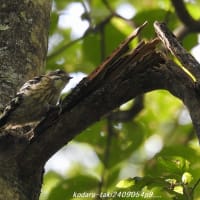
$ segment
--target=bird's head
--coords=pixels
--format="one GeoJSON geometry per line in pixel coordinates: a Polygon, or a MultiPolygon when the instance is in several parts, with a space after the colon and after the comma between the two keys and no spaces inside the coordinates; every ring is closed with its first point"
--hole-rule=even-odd
{"type": "Polygon", "coordinates": [[[57,70],[50,72],[46,75],[50,76],[48,77],[54,81],[54,86],[58,89],[62,90],[72,77],[70,77],[68,73],[63,70],[57,69],[59,70],[57,70]]]}

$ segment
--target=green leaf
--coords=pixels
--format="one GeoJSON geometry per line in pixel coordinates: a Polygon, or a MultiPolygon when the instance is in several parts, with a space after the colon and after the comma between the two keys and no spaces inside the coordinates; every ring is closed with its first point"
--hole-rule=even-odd
{"type": "Polygon", "coordinates": [[[62,177],[58,174],[55,172],[51,171],[49,172],[46,174],[45,174],[43,182],[43,185],[40,197],[40,200],[47,200],[48,198],[48,196],[52,189],[63,180],[63,177],[62,177]]]}
{"type": "Polygon", "coordinates": [[[183,39],[182,44],[186,50],[187,48],[188,52],[190,50],[195,46],[197,45],[198,41],[198,35],[196,34],[190,34],[188,35],[183,39]]]}
{"type": "Polygon", "coordinates": [[[105,28],[105,44],[108,44],[105,47],[106,50],[105,55],[106,57],[110,55],[119,45],[126,37],[126,35],[122,32],[121,31],[116,25],[112,23],[112,20],[111,23],[107,24],[105,28]]]}
{"type": "MultiPolygon", "coordinates": [[[[97,180],[92,177],[81,175],[79,175],[73,178],[61,181],[58,185],[51,190],[51,192],[48,197],[48,200],[62,200],[77,199],[81,199],[77,197],[83,196],[92,195],[93,192],[95,196],[96,190],[97,185],[98,187],[98,180],[97,180]]],[[[88,199],[90,199],[89,197],[88,199]]]]}
{"type": "MultiPolygon", "coordinates": [[[[124,123],[126,124],[122,124],[122,126],[119,130],[115,128],[116,134],[112,136],[111,143],[109,147],[110,151],[109,156],[110,154],[109,161],[109,165],[108,167],[110,168],[129,158],[133,151],[139,147],[142,143],[145,136],[144,131],[145,133],[145,127],[140,123],[124,123]],[[116,152],[116,148],[120,153],[117,157],[115,156],[116,152]]],[[[103,160],[106,147],[107,143],[107,126],[106,121],[100,121],[84,131],[82,134],[76,137],[76,140],[82,142],[86,142],[90,144],[94,149],[99,156],[101,160],[103,160]]]]}
{"type": "Polygon", "coordinates": [[[92,63],[94,67],[99,65],[101,61],[100,48],[100,36],[96,34],[90,34],[86,36],[83,41],[82,49],[84,60],[88,62],[88,63],[92,63]]]}
{"type": "Polygon", "coordinates": [[[196,161],[199,156],[198,152],[193,149],[193,148],[186,146],[176,144],[176,145],[171,146],[167,147],[166,147],[157,155],[160,156],[172,156],[172,157],[174,156],[181,157],[181,158],[186,160],[190,162],[191,163],[196,163],[196,161]]]}
{"type": "Polygon", "coordinates": [[[133,4],[136,9],[137,7],[137,11],[143,10],[148,8],[149,9],[161,7],[167,9],[169,9],[169,5],[170,7],[171,5],[169,0],[151,0],[153,1],[146,0],[140,1],[142,0],[133,0],[135,1],[129,0],[130,4],[133,4]]]}
{"type": "Polygon", "coordinates": [[[75,1],[69,0],[65,1],[61,0],[56,0],[55,3],[56,3],[56,7],[59,9],[57,10],[61,10],[65,8],[70,2],[72,3],[75,1]]]}
{"type": "Polygon", "coordinates": [[[196,1],[194,2],[196,3],[186,3],[186,6],[189,12],[189,13],[194,19],[199,20],[200,16],[200,11],[199,7],[200,5],[200,1],[198,0],[196,1]]]}
{"type": "Polygon", "coordinates": [[[171,28],[175,27],[177,20],[177,19],[173,13],[169,13],[169,11],[167,10],[162,9],[158,8],[154,8],[156,9],[144,9],[141,11],[137,12],[133,19],[134,23],[135,23],[138,25],[139,25],[145,22],[143,21],[148,21],[148,26],[142,31],[141,36],[146,38],[151,39],[154,37],[155,37],[155,32],[153,27],[153,23],[156,21],[164,21],[167,15],[168,17],[169,15],[169,22],[168,26],[171,28]]]}
{"type": "Polygon", "coordinates": [[[89,34],[84,38],[83,43],[82,49],[85,62],[91,63],[95,66],[98,66],[106,57],[112,53],[125,38],[126,36],[120,32],[120,30],[110,23],[108,23],[103,30],[105,35],[97,34],[89,34]],[[101,49],[104,49],[104,52],[101,51],[101,49]]]}
{"type": "Polygon", "coordinates": [[[134,185],[135,185],[135,181],[133,179],[129,178],[129,179],[122,180],[117,183],[116,187],[119,188],[128,188],[134,185]]]}
{"type": "Polygon", "coordinates": [[[180,194],[183,194],[183,187],[180,185],[174,187],[174,191],[180,194]]]}
{"type": "Polygon", "coordinates": [[[193,178],[192,174],[188,172],[184,172],[184,174],[182,176],[182,181],[184,184],[188,184],[192,182],[191,181],[193,180],[193,178]]]}
{"type": "Polygon", "coordinates": [[[168,173],[179,175],[181,175],[182,172],[189,169],[189,162],[183,158],[181,157],[174,156],[170,157],[158,157],[158,165],[164,169],[162,170],[166,172],[164,173],[170,172],[168,173]]]}
{"type": "Polygon", "coordinates": [[[137,122],[126,122],[128,123],[123,123],[122,127],[122,131],[124,134],[124,150],[130,151],[128,150],[135,151],[143,142],[145,137],[146,131],[147,133],[146,127],[143,123],[137,122]]]}
{"type": "Polygon", "coordinates": [[[52,12],[51,15],[51,21],[50,25],[49,34],[51,35],[56,32],[57,27],[58,23],[58,21],[59,17],[57,12],[52,12]]]}
{"type": "Polygon", "coordinates": [[[89,127],[90,128],[85,129],[81,134],[77,136],[75,140],[81,142],[83,142],[91,144],[91,146],[96,146],[98,144],[102,145],[103,143],[104,138],[105,138],[106,121],[102,120],[98,122],[97,122],[89,127]]]}

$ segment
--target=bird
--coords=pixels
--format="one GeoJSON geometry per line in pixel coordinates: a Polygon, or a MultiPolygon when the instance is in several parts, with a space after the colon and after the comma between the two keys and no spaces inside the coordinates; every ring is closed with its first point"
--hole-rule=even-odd
{"type": "Polygon", "coordinates": [[[57,104],[62,90],[72,77],[70,77],[68,73],[63,70],[59,69],[58,70],[52,71],[46,74],[35,77],[31,80],[27,81],[19,90],[16,95],[8,104],[5,108],[0,118],[0,127],[5,126],[3,125],[10,126],[8,125],[15,126],[23,126],[33,124],[38,122],[42,120],[51,108],[55,108],[57,104]]]}

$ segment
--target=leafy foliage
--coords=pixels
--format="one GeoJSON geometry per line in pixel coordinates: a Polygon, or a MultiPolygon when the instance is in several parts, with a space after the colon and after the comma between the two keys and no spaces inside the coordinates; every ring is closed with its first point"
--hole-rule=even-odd
{"type": "MultiPolygon", "coordinates": [[[[156,198],[167,199],[199,199],[200,193],[200,163],[198,162],[200,154],[198,143],[186,109],[181,102],[166,91],[156,91],[145,95],[145,102],[144,109],[133,119],[131,119],[127,122],[113,122],[108,116],[87,129],[82,133],[76,137],[72,144],[87,144],[92,152],[98,157],[98,162],[95,166],[88,168],[79,162],[74,161],[64,175],[54,171],[48,171],[44,179],[44,184],[40,200],[93,199],[97,193],[103,198],[110,194],[109,199],[131,199],[135,198],[140,199],[152,199],[156,198]]],[[[133,1],[129,0],[103,1],[89,1],[55,0],[51,17],[49,56],[47,62],[47,69],[62,68],[69,72],[82,72],[87,74],[100,64],[103,59],[110,54],[115,47],[134,29],[134,24],[139,25],[148,19],[149,25],[140,36],[147,39],[155,37],[152,24],[155,20],[162,21],[166,21],[172,30],[180,25],[180,23],[169,0],[157,0],[151,1],[147,0],[133,1]],[[66,20],[71,20],[68,15],[69,9],[76,6],[82,7],[81,14],[77,12],[80,21],[84,21],[88,27],[81,36],[73,35],[73,27],[67,27],[63,28],[59,23],[62,15],[66,15],[66,20]],[[125,5],[132,9],[133,13],[125,13],[133,16],[128,20],[111,12],[118,11],[125,5]]],[[[183,44],[189,51],[197,45],[197,34],[192,34],[183,39],[183,44]]],[[[199,8],[187,2],[187,6],[195,17],[199,17],[195,9],[199,12],[199,8]]],[[[121,109],[130,109],[130,103],[126,103],[121,109]]],[[[71,150],[71,154],[80,159],[80,157],[75,151],[71,150]]],[[[94,162],[92,158],[89,162],[94,162]]]]}

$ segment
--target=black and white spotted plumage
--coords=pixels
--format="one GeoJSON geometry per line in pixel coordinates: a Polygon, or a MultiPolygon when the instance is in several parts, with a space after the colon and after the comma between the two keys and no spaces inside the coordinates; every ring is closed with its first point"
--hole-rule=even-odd
{"type": "Polygon", "coordinates": [[[61,92],[64,87],[70,79],[69,74],[62,70],[57,70],[47,74],[36,77],[28,81],[21,87],[19,91],[16,95],[6,107],[3,113],[0,117],[0,127],[6,124],[10,125],[24,125],[40,121],[42,119],[52,106],[56,106],[61,92]]]}

